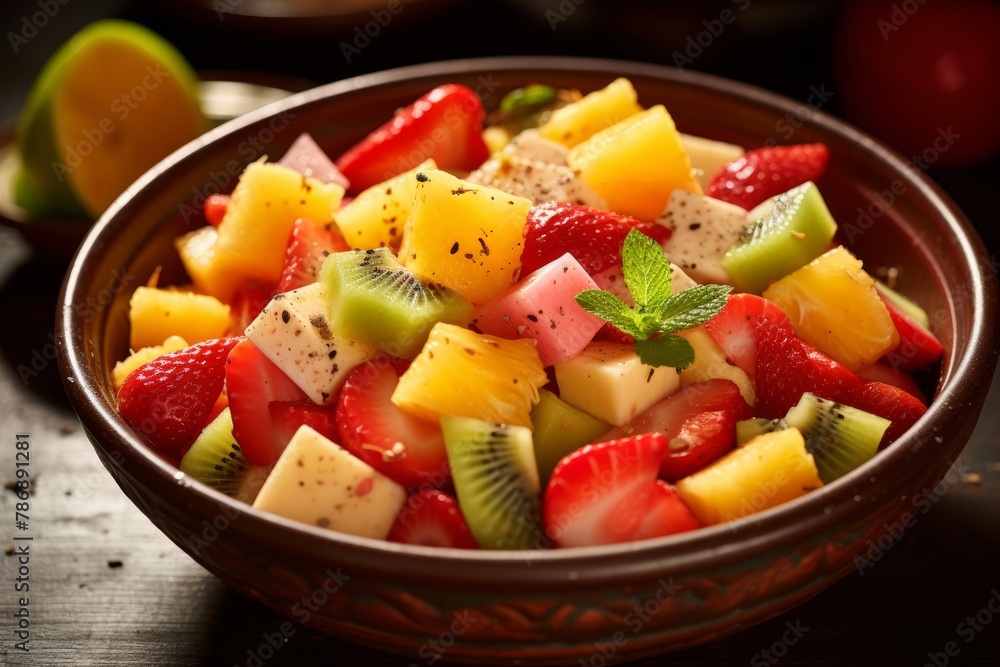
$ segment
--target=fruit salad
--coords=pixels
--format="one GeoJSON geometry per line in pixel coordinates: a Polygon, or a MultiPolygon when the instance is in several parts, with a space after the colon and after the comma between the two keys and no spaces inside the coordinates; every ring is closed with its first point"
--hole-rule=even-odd
{"type": "Polygon", "coordinates": [[[619,79],[587,95],[537,84],[512,92],[489,117],[475,93],[460,85],[442,85],[415,101],[334,161],[306,134],[279,160],[248,164],[232,194],[211,196],[204,206],[205,225],[175,239],[189,284],[137,288],[130,301],[131,353],[113,369],[120,413],[151,446],[196,480],[265,511],[331,531],[412,544],[471,549],[533,549],[611,544],[659,537],[739,519],[791,500],[849,473],[896,440],[925,412],[927,401],[912,373],[931,378],[943,351],[922,308],[881,281],[836,239],[837,226],[818,187],[830,156],[824,144],[750,148],[682,134],[663,105],[643,108],[630,81],[619,79]]]}

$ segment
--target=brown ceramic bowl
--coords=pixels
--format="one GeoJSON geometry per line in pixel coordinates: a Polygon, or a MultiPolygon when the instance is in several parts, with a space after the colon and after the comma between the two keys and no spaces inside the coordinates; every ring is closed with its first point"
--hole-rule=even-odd
{"type": "Polygon", "coordinates": [[[886,148],[836,119],[783,98],[741,84],[655,65],[562,58],[502,58],[429,64],[360,77],[304,92],[228,123],[179,150],[137,181],[110,207],[83,244],[65,281],[58,318],[60,365],[66,389],[100,457],[124,492],[164,533],[202,565],[241,592],[297,620],[349,640],[427,660],[441,650],[447,661],[568,663],[595,656],[598,642],[620,662],[720,638],[780,613],[822,591],[854,568],[853,558],[919,506],[965,446],[983,404],[996,361],[996,282],[982,246],[968,222],[940,189],[886,148]],[[620,75],[631,78],[644,104],[665,103],[682,131],[757,147],[771,137],[785,143],[823,141],[831,148],[832,164],[819,186],[840,224],[841,236],[869,267],[891,266],[899,269],[899,286],[924,304],[946,349],[932,407],[909,433],[860,469],[800,499],[740,521],[676,536],[617,546],[541,552],[467,552],[406,546],[336,534],[253,510],[189,479],[154,453],[116,412],[109,370],[127,350],[127,304],[130,292],[162,264],[165,280],[184,280],[171,240],[202,222],[196,211],[199,199],[212,191],[231,188],[243,165],[265,153],[279,156],[302,131],[309,131],[334,156],[435,84],[453,81],[470,85],[493,107],[506,91],[535,80],[590,91],[620,75]],[[781,123],[789,114],[807,118],[790,138],[781,123]],[[302,604],[303,597],[314,600],[315,611],[302,604]]]}

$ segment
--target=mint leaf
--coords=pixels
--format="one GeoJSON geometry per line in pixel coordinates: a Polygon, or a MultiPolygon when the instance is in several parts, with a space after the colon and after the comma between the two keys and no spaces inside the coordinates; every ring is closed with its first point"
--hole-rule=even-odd
{"type": "Polygon", "coordinates": [[[612,293],[601,290],[586,290],[579,293],[575,298],[576,302],[587,311],[608,322],[632,336],[642,338],[647,336],[646,329],[638,320],[636,312],[622,300],[612,293]]]}
{"type": "Polygon", "coordinates": [[[689,342],[680,336],[672,335],[664,335],[654,339],[636,340],[634,348],[643,364],[655,367],[666,366],[681,369],[691,364],[695,357],[695,351],[689,342]]]}
{"type": "Polygon", "coordinates": [[[625,283],[636,304],[642,309],[657,305],[670,297],[671,291],[671,270],[669,262],[658,242],[633,228],[626,236],[622,250],[622,264],[625,283]]]}
{"type": "Polygon", "coordinates": [[[716,285],[698,285],[674,295],[661,304],[657,314],[659,321],[658,331],[665,334],[670,334],[683,330],[697,327],[720,312],[725,306],[732,288],[728,286],[716,285]]]}

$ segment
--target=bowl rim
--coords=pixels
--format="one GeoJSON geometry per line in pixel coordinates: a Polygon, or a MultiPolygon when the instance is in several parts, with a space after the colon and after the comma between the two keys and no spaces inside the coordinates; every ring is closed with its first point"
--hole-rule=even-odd
{"type": "MultiPolygon", "coordinates": [[[[449,560],[449,579],[482,580],[487,567],[493,575],[514,571],[519,582],[551,581],[557,573],[620,578],[677,568],[682,571],[744,559],[767,550],[774,540],[795,541],[817,531],[832,528],[853,506],[839,497],[847,487],[889,475],[895,462],[921,447],[934,434],[927,427],[970,397],[984,398],[989,384],[978,388],[974,382],[997,363],[997,332],[990,323],[997,320],[996,280],[986,278],[985,249],[970,222],[939,186],[903,161],[902,156],[847,123],[819,110],[807,122],[870,151],[934,208],[959,243],[962,256],[970,268],[972,307],[971,334],[961,357],[952,360],[943,372],[938,393],[924,417],[889,449],[841,479],[780,506],[731,522],[681,534],[625,544],[526,551],[473,551],[406,545],[332,532],[257,510],[196,482],[188,488],[216,507],[228,506],[242,515],[230,529],[255,534],[256,539],[285,548],[338,556],[370,567],[374,553],[382,557],[381,570],[405,565],[407,576],[440,577],[441,558],[449,560]],[[622,568],[622,560],[655,562],[655,569],[622,568]]],[[[130,207],[161,177],[182,168],[185,161],[214,143],[284,111],[334,97],[397,84],[414,79],[445,79],[449,76],[509,70],[590,74],[660,79],[709,90],[714,94],[770,107],[781,114],[798,109],[800,102],[754,86],[703,73],[679,70],[665,65],[618,60],[554,56],[519,56],[463,59],[426,63],[364,74],[301,92],[225,123],[179,149],[145,173],[106,210],[80,246],[62,285],[57,314],[59,365],[66,392],[92,440],[104,447],[113,442],[128,456],[128,464],[140,467],[163,483],[176,485],[184,475],[140,440],[111,405],[102,400],[98,378],[89,375],[80,317],[72,303],[84,295],[94,261],[87,263],[128,220],[130,207]]]]}

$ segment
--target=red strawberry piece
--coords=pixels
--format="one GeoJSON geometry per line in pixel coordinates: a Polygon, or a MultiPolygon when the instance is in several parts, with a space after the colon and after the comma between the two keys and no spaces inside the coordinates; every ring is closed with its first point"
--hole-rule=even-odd
{"type": "Polygon", "coordinates": [[[571,253],[591,276],[621,264],[621,248],[629,231],[634,227],[661,242],[669,238],[670,230],[653,223],[645,223],[625,215],[601,211],[584,205],[555,202],[550,202],[531,207],[526,223],[524,248],[521,258],[522,263],[521,274],[526,275],[557,259],[567,252],[571,253]]]}
{"type": "Polygon", "coordinates": [[[341,173],[327,155],[308,133],[303,133],[296,140],[277,164],[297,171],[307,177],[311,177],[326,183],[337,183],[346,189],[350,186],[348,179],[341,173]]]}
{"type": "Polygon", "coordinates": [[[791,329],[791,324],[786,314],[775,303],[755,295],[742,293],[730,295],[725,308],[705,323],[706,330],[727,356],[730,362],[742,369],[752,381],[755,375],[757,358],[755,336],[756,324],[759,318],[764,318],[782,327],[791,329]]]}
{"type": "Polygon", "coordinates": [[[912,371],[924,369],[930,366],[940,359],[943,353],[943,347],[939,340],[927,329],[902,311],[890,300],[883,297],[882,302],[886,307],[899,336],[899,342],[896,348],[883,357],[883,361],[893,369],[904,371],[912,371]]]}
{"type": "Polygon", "coordinates": [[[335,443],[339,443],[339,432],[336,420],[335,409],[331,406],[320,406],[307,399],[298,401],[275,401],[268,405],[273,432],[277,441],[287,443],[301,426],[307,425],[335,443]]]}
{"type": "Polygon", "coordinates": [[[878,381],[869,381],[855,388],[842,402],[856,408],[882,417],[892,422],[883,436],[879,448],[883,448],[895,441],[907,430],[926,412],[927,408],[920,400],[899,388],[878,381]]]}
{"type": "Polygon", "coordinates": [[[594,336],[594,340],[603,340],[630,345],[635,342],[634,338],[630,335],[625,333],[610,323],[606,323],[594,336]]]}
{"type": "Polygon", "coordinates": [[[482,138],[482,133],[485,111],[477,95],[470,88],[455,84],[446,84],[433,89],[411,105],[397,112],[395,116],[342,155],[336,162],[336,166],[350,181],[353,192],[357,193],[415,167],[429,158],[434,159],[439,168],[472,171],[489,157],[489,151],[482,138]]]}
{"type": "Polygon", "coordinates": [[[226,360],[227,356],[240,339],[227,338],[206,341],[161,356],[138,368],[126,377],[117,394],[118,406],[121,415],[134,426],[157,448],[166,453],[176,455],[185,447],[190,445],[208,423],[224,385],[226,360]]]}
{"type": "Polygon", "coordinates": [[[231,315],[238,331],[243,332],[277,293],[277,288],[272,284],[263,284],[253,281],[248,281],[236,289],[231,304],[231,315]]]}
{"type": "Polygon", "coordinates": [[[714,174],[706,195],[737,205],[748,210],[765,201],[805,182],[818,180],[825,171],[829,158],[829,150],[823,143],[765,147],[749,151],[738,159],[722,167],[714,174]]]}
{"type": "Polygon", "coordinates": [[[635,539],[646,539],[693,530],[703,527],[701,523],[667,482],[659,478],[655,483],[654,488],[649,497],[645,515],[641,523],[635,539]]]}
{"type": "Polygon", "coordinates": [[[203,209],[204,215],[209,224],[217,227],[221,222],[227,210],[230,200],[230,195],[224,194],[212,194],[207,197],[203,209]]]}
{"type": "Polygon", "coordinates": [[[820,397],[849,404],[851,393],[861,384],[861,380],[846,367],[797,337],[789,327],[782,327],[765,318],[759,318],[756,324],[755,335],[757,354],[755,385],[757,399],[754,408],[754,416],[772,419],[783,417],[792,406],[796,405],[804,392],[811,392],[820,397]]]}
{"type": "Polygon", "coordinates": [[[893,369],[888,364],[881,362],[876,363],[859,369],[856,373],[862,379],[876,381],[897,387],[921,401],[926,406],[928,402],[924,393],[911,375],[905,371],[893,369]]]}
{"type": "Polygon", "coordinates": [[[301,217],[294,222],[286,250],[282,272],[277,289],[280,294],[316,282],[324,260],[330,253],[345,251],[350,249],[340,233],[330,224],[321,226],[301,217]]]}
{"type": "Polygon", "coordinates": [[[454,497],[437,489],[421,489],[410,497],[401,509],[387,539],[394,542],[416,545],[468,549],[479,549],[478,545],[473,537],[454,497]]]}
{"type": "Polygon", "coordinates": [[[277,401],[299,401],[307,398],[304,392],[279,368],[272,362],[249,340],[243,340],[230,351],[225,370],[227,394],[233,422],[233,435],[250,464],[263,466],[274,464],[289,441],[275,432],[269,409],[271,403],[277,401]]]}
{"type": "Polygon", "coordinates": [[[363,364],[349,374],[338,398],[336,409],[341,445],[377,470],[406,487],[413,488],[423,485],[435,487],[447,486],[450,481],[447,455],[440,425],[418,420],[399,410],[390,399],[401,373],[388,359],[382,357],[363,364]]]}
{"type": "Polygon", "coordinates": [[[745,417],[746,405],[736,384],[728,380],[716,379],[687,385],[638,415],[623,426],[613,429],[601,439],[611,439],[646,433],[661,433],[667,438],[669,447],[660,469],[660,476],[671,483],[696,472],[732,449],[736,442],[735,432],[736,422],[745,417]]]}
{"type": "Polygon", "coordinates": [[[690,512],[683,512],[669,499],[657,477],[663,461],[669,452],[668,440],[662,433],[649,433],[585,446],[563,458],[553,471],[543,497],[542,519],[545,532],[555,547],[570,547],[620,543],[684,531],[693,528],[690,512]]]}

